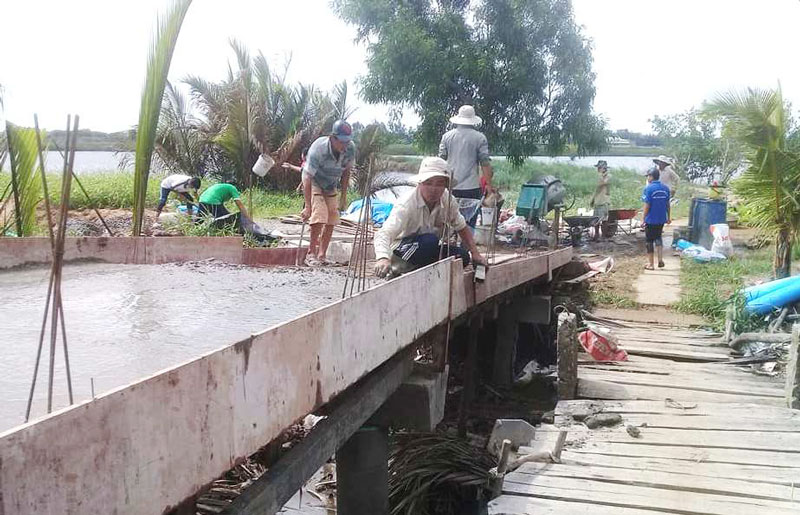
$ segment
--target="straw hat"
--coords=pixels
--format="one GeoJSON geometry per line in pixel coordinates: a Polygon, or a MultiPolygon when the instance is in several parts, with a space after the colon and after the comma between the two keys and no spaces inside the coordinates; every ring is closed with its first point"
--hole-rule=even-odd
{"type": "Polygon", "coordinates": [[[449,178],[450,177],[448,164],[444,159],[437,157],[424,157],[421,163],[418,174],[410,180],[419,184],[436,177],[440,177],[449,178]]]}
{"type": "Polygon", "coordinates": [[[674,165],[673,161],[670,157],[663,155],[658,156],[658,157],[653,159],[653,162],[657,163],[660,162],[664,163],[671,166],[674,165]]]}
{"type": "Polygon", "coordinates": [[[479,125],[482,123],[482,119],[475,115],[474,107],[470,105],[464,105],[459,108],[457,115],[450,118],[451,123],[459,125],[479,125]]]}

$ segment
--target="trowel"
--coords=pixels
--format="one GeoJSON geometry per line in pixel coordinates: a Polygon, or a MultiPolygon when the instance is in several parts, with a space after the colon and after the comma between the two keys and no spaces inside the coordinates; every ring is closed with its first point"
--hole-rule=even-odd
{"type": "Polygon", "coordinates": [[[487,272],[487,266],[482,264],[478,264],[473,268],[475,268],[474,279],[475,282],[482,282],[485,280],[487,272]]]}

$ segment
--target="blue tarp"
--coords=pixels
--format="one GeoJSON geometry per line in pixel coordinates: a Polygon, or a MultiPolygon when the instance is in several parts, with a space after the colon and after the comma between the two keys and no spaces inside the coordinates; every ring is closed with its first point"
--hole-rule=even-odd
{"type": "MultiPolygon", "coordinates": [[[[372,222],[376,225],[382,225],[386,220],[391,212],[393,205],[392,203],[378,201],[376,200],[372,200],[371,205],[371,212],[372,222]]],[[[346,210],[346,214],[350,214],[356,212],[362,208],[363,202],[362,198],[351,203],[346,210]]]]}

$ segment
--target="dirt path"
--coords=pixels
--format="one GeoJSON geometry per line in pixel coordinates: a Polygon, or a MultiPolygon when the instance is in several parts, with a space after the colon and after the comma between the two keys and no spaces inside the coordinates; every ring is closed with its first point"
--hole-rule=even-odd
{"type": "Polygon", "coordinates": [[[634,288],[637,294],[636,298],[637,304],[666,307],[679,301],[681,292],[680,285],[680,256],[675,256],[671,249],[673,225],[665,226],[664,241],[664,251],[663,256],[665,267],[660,269],[657,266],[655,270],[642,270],[634,284],[634,288]]]}

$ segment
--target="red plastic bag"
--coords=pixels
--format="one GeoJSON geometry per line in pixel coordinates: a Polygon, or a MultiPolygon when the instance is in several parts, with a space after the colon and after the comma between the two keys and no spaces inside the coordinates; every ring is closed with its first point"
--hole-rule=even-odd
{"type": "Polygon", "coordinates": [[[617,346],[616,338],[609,331],[602,328],[592,328],[584,331],[579,334],[579,340],[585,351],[598,361],[627,361],[628,357],[626,352],[617,346]]]}

